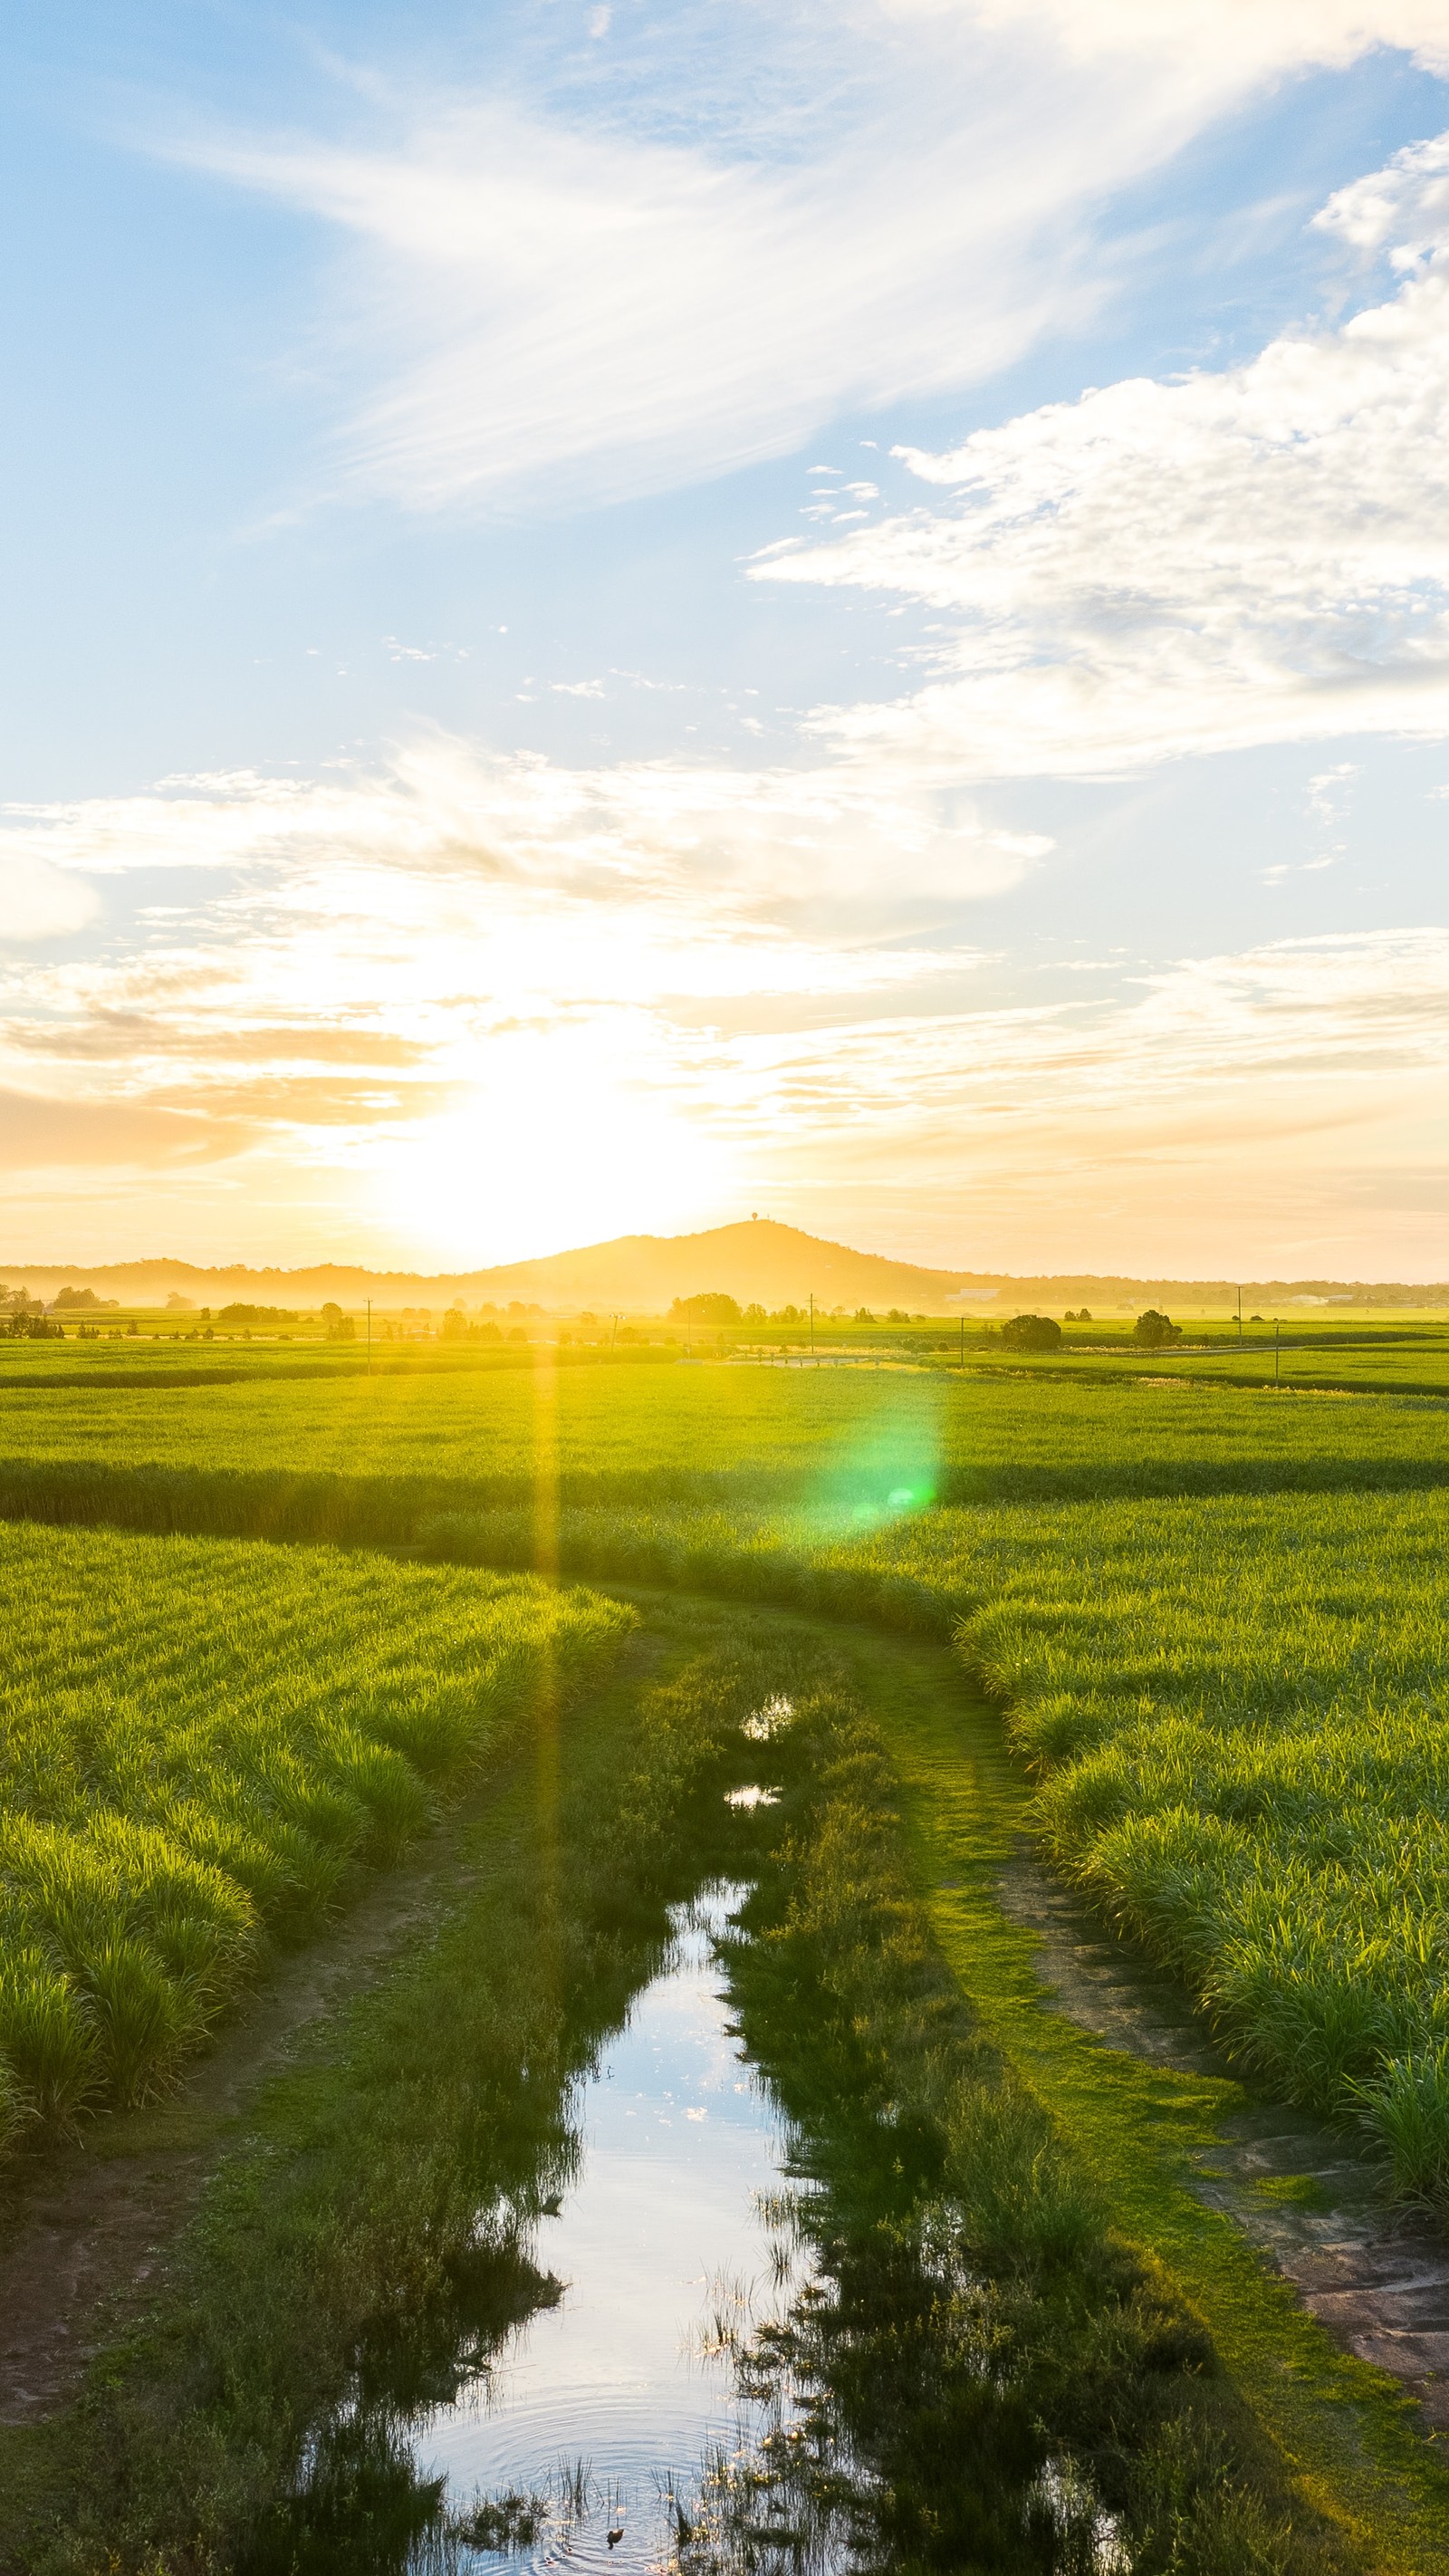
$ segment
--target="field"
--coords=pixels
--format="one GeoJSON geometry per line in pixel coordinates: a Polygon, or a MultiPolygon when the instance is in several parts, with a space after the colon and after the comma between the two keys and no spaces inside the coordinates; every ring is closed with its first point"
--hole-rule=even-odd
{"type": "Polygon", "coordinates": [[[395,1857],[469,1766],[498,1751],[510,1725],[539,1697],[599,1663],[629,1623],[616,1605],[552,1591],[527,1579],[465,1580],[438,1570],[364,1563],[322,1551],[262,1552],[226,1544],[0,1528],[0,1582],[7,1610],[0,1652],[0,1882],[4,1944],[0,1980],[0,2109],[12,2134],[37,2115],[62,2118],[97,2100],[132,2101],[167,2078],[254,1969],[266,1938],[299,1938],[336,1901],[359,1866],[395,1857]]]}
{"type": "MultiPolygon", "coordinates": [[[[523,1365],[325,1376],[258,1366],[211,1383],[104,1383],[72,1362],[0,1390],[0,1564],[10,1616],[0,1671],[6,1953],[0,2027],[15,2133],[155,2090],[240,1998],[269,1946],[306,1941],[371,1866],[396,1859],[473,1769],[495,1770],[525,1720],[602,1672],[640,1608],[556,1580],[665,1589],[688,1627],[708,1594],[858,1634],[859,1622],[939,1641],[998,1702],[1002,1740],[1028,1786],[1025,1820],[1054,1869],[1172,1974],[1249,2080],[1338,2124],[1398,2200],[1449,2216],[1449,1709],[1449,1408],[1425,1394],[1445,1344],[1355,1326],[1351,1348],[1324,1328],[1294,1363],[1323,1373],[1319,1392],[1235,1384],[1239,1354],[1175,1352],[1149,1370],[1101,1344],[1040,1365],[825,1367],[523,1365]]],[[[1043,2283],[1020,2323],[1026,2347],[1056,2310],[1043,2283]]],[[[1259,2531],[1242,2566],[1296,2566],[1259,2531]]],[[[817,1871],[809,1901],[823,1926],[831,1894],[817,1871]]],[[[841,1890],[841,1940],[865,1901],[841,1890]]],[[[1140,2497],[1138,2467],[1102,2471],[1140,2497]]],[[[898,2065],[885,2089],[931,2084],[898,2065]]]]}

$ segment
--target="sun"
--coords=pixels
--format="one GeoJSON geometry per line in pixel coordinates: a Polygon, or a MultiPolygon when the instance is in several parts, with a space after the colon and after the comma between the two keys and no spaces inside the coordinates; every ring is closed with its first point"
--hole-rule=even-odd
{"type": "Polygon", "coordinates": [[[409,1259],[465,1268],[530,1257],[631,1231],[682,1232],[731,1201],[731,1155],[678,1105],[638,1087],[595,1046],[531,1031],[493,1043],[486,1078],[468,1086],[454,1107],[370,1148],[366,1191],[370,1224],[409,1259]]]}

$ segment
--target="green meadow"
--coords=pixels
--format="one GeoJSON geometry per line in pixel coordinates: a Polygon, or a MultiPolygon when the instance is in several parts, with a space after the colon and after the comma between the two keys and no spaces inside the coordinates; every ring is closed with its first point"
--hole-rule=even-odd
{"type": "MultiPolygon", "coordinates": [[[[1443,1349],[1429,1323],[1366,1348],[1363,1326],[1293,1353],[1321,1382],[1284,1390],[1232,1382],[1243,1355],[1179,1350],[1128,1369],[1104,1336],[1048,1365],[559,1364],[544,1348],[505,1369],[182,1372],[108,1385],[74,1356],[0,1388],[0,2103],[21,2199],[36,2145],[165,2096],[218,2028],[243,2022],[267,1963],[338,1925],[378,1872],[394,1872],[546,1740],[561,1765],[549,1849],[565,1829],[572,1743],[593,1787],[580,1836],[575,1930],[614,2012],[643,1972],[663,1890],[696,1882],[712,1851],[698,1794],[738,1763],[738,1710],[808,1640],[832,1712],[794,1738],[732,1976],[775,2081],[854,2208],[838,2095],[914,2104],[924,2158],[909,2230],[955,2227],[961,2263],[993,2281],[1025,2411],[1010,2417],[1024,2479],[1041,2470],[1025,2427],[1055,2424],[1148,2569],[1434,2566],[1448,2510],[1401,2421],[1402,2401],[1298,2330],[1237,2256],[1175,2288],[1167,2179],[1116,2204],[1090,2126],[1068,2140],[1029,2067],[986,2049],[972,2018],[970,1951],[945,1954],[913,1911],[908,1706],[884,1663],[879,1728],[849,1699],[847,1663],[872,1629],[933,1657],[932,1761],[950,1763],[949,1653],[957,1688],[986,1695],[1022,1821],[1050,1868],[1175,1981],[1229,2061],[1263,2098],[1304,2105],[1336,2126],[1387,2202],[1449,2224],[1449,1409],[1422,1391],[1443,1349]],[[1145,2394],[1163,2339],[1224,2378],[1206,2413],[1145,2394]],[[706,1661],[640,1716],[619,1650],[706,1661]],[[1091,2408],[1109,2347],[1143,2380],[1108,2429],[1091,2408]],[[819,2047],[794,2066],[786,2036],[799,1994],[818,1994],[819,2047]],[[1186,2555],[1165,2536],[1196,2517],[1219,2554],[1186,2555]],[[717,1677],[753,1619],[749,1687],[717,1677]]],[[[245,2164],[223,2180],[211,2237],[184,2239],[153,2330],[128,2347],[105,2440],[127,2455],[138,2423],[156,2457],[139,2483],[85,2488],[92,2550],[32,2562],[89,2570],[199,2565],[166,2504],[197,2442],[240,2450],[219,2486],[209,2566],[242,2565],[254,2523],[373,2313],[394,2297],[378,2243],[350,2253],[334,2288],[338,2322],[277,2396],[271,2350],[307,2247],[373,2113],[352,2136],[324,2083],[326,2141],[307,2145],[284,2244],[255,2246],[253,2386],[196,2380],[206,2265],[248,2260],[245,2164]]],[[[881,2469],[901,2501],[882,2566],[1016,2564],[1011,2481],[951,2540],[925,2455],[881,2469]]],[[[829,2380],[849,2435],[926,2406],[927,2381],[994,2441],[965,2327],[909,2395],[829,2380]]],[[[475,2194],[494,2170],[464,2048],[438,2042],[441,2098],[475,2194]]],[[[838,2246],[840,2298],[925,2297],[838,2246]]],[[[426,2102],[427,2051],[417,2027],[360,2046],[406,2059],[408,2103],[426,2102]]],[[[553,1997],[560,2067],[592,2023],[578,1989],[553,1997]]],[[[33,2492],[76,2478],[62,2431],[33,2492]]],[[[720,2529],[749,2554],[731,2493],[715,2498],[720,2529]]]]}

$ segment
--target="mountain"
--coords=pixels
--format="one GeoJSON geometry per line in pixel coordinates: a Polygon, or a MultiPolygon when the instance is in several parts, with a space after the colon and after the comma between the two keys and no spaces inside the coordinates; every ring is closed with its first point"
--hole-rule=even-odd
{"type": "Polygon", "coordinates": [[[812,1292],[818,1305],[940,1311],[960,1286],[956,1275],[851,1250],[767,1219],[753,1220],[676,1238],[641,1235],[485,1270],[436,1274],[375,1271],[360,1266],[325,1264],[291,1270],[236,1265],[207,1269],[170,1258],[112,1265],[0,1264],[0,1279],[48,1298],[64,1285],[88,1286],[123,1303],[162,1302],[173,1293],[212,1307],[235,1296],[290,1306],[314,1305],[327,1298],[354,1305],[367,1296],[384,1306],[520,1301],[562,1308],[588,1307],[659,1314],[677,1298],[715,1290],[772,1307],[806,1303],[812,1292]]]}
{"type": "MultiPolygon", "coordinates": [[[[753,1219],[677,1238],[637,1235],[491,1269],[428,1274],[324,1263],[295,1269],[230,1265],[207,1268],[169,1258],[114,1264],[0,1263],[0,1281],[48,1299],[63,1285],[88,1286],[125,1304],[163,1304],[172,1293],[213,1308],[234,1298],[291,1307],[315,1307],[327,1298],[357,1308],[367,1297],[383,1309],[520,1302],[559,1309],[663,1314],[675,1299],[718,1290],[771,1309],[815,1298],[817,1306],[940,1314],[991,1305],[1011,1311],[1037,1306],[1049,1312],[1086,1304],[1093,1312],[1138,1311],[1147,1304],[1226,1313],[1236,1304],[1237,1283],[1092,1274],[1020,1275],[945,1271],[850,1249],[769,1219],[753,1219]]],[[[1449,1285],[1320,1280],[1242,1282],[1244,1312],[1310,1304],[1422,1307],[1449,1303],[1449,1285]]]]}
{"type": "Polygon", "coordinates": [[[832,1244],[771,1219],[752,1220],[673,1238],[640,1235],[478,1274],[476,1294],[663,1311],[677,1298],[721,1290],[744,1304],[805,1304],[812,1293],[817,1305],[938,1311],[960,1288],[959,1276],[832,1244]]]}

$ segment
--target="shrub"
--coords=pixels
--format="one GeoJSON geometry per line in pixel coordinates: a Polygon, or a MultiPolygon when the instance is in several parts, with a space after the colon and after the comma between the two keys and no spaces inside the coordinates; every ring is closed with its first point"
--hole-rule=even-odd
{"type": "Polygon", "coordinates": [[[1148,1309],[1134,1323],[1132,1339],[1139,1345],[1148,1348],[1162,1348],[1181,1341],[1184,1337],[1182,1328],[1173,1324],[1168,1316],[1158,1310],[1148,1309]]]}
{"type": "Polygon", "coordinates": [[[1054,1319],[1033,1314],[1023,1314],[1012,1319],[1002,1328],[1001,1341],[1006,1348],[1025,1351],[1039,1351],[1056,1349],[1062,1344],[1061,1326],[1054,1319]]]}

